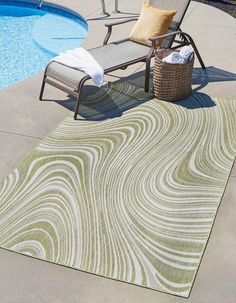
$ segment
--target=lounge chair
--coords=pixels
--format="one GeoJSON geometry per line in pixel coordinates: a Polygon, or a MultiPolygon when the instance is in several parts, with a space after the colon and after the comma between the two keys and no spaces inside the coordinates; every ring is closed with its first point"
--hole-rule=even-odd
{"type": "MultiPolygon", "coordinates": [[[[149,89],[150,67],[150,63],[156,49],[156,44],[159,38],[163,38],[161,48],[167,48],[176,49],[185,45],[192,45],[196,55],[203,69],[205,69],[205,66],[194,42],[190,35],[181,31],[180,26],[191,0],[149,0],[150,4],[161,9],[176,10],[177,12],[173,19],[167,34],[157,37],[150,38],[152,45],[151,47],[134,42],[127,39],[107,44],[111,35],[113,27],[129,22],[138,20],[136,19],[130,19],[105,25],[108,29],[107,33],[102,46],[88,50],[95,59],[103,68],[105,74],[120,69],[124,69],[133,64],[140,62],[146,62],[145,89],[147,93],[149,89]]],[[[76,103],[74,113],[74,119],[77,118],[80,102],[81,93],[85,82],[90,79],[90,76],[76,69],[67,66],[58,62],[53,61],[48,64],[45,70],[39,99],[42,100],[44,89],[46,83],[66,92],[70,95],[76,97],[76,103]]]]}

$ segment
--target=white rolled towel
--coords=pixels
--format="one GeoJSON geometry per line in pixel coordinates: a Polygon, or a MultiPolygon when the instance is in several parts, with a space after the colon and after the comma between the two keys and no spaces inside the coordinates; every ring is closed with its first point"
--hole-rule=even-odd
{"type": "Polygon", "coordinates": [[[185,59],[178,53],[180,52],[172,52],[171,54],[161,60],[164,62],[174,64],[181,64],[185,63],[185,59]]]}
{"type": "Polygon", "coordinates": [[[179,53],[185,60],[185,62],[187,62],[192,59],[192,58],[194,51],[191,45],[187,46],[185,46],[181,48],[179,53]]]}
{"type": "Polygon", "coordinates": [[[103,69],[88,51],[80,47],[73,50],[68,50],[64,53],[62,53],[58,56],[52,59],[54,60],[51,61],[56,61],[64,64],[68,66],[82,71],[89,75],[96,86],[101,87],[104,83],[105,85],[104,78],[104,71],[103,69]]]}

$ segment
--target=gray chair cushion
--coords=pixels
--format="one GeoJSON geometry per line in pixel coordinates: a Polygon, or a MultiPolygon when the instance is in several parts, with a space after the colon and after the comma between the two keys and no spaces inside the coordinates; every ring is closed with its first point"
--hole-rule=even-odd
{"type": "Polygon", "coordinates": [[[105,70],[125,63],[130,62],[139,58],[146,57],[150,49],[150,47],[140,44],[127,40],[123,40],[125,41],[120,41],[108,44],[104,46],[92,49],[90,52],[91,54],[95,59],[104,69],[105,70]]]}
{"type": "MultiPolygon", "coordinates": [[[[127,40],[123,40],[89,50],[91,54],[95,59],[103,68],[106,73],[106,69],[115,68],[122,64],[131,62],[140,58],[146,57],[150,49],[150,47],[143,45],[127,40]]],[[[67,86],[74,90],[77,90],[80,80],[87,75],[86,74],[76,69],[72,68],[66,66],[56,62],[52,62],[48,67],[47,72],[47,77],[67,86]]]]}

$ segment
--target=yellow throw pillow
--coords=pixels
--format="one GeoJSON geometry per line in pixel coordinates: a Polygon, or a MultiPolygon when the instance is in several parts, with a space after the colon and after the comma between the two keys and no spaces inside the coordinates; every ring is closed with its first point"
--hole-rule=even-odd
{"type": "MultiPolygon", "coordinates": [[[[132,41],[136,42],[150,46],[151,44],[149,38],[153,36],[158,36],[167,33],[171,22],[173,18],[177,11],[161,10],[148,4],[149,3],[144,2],[141,13],[138,20],[134,26],[130,34],[129,39],[132,41]]],[[[160,46],[162,41],[159,39],[157,45],[160,46]]]]}

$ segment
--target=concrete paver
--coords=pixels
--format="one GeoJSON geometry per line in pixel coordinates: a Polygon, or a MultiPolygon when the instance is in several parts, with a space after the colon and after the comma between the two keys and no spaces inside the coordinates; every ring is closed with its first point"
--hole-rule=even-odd
{"type": "Polygon", "coordinates": [[[29,151],[36,147],[40,141],[40,138],[32,136],[22,135],[21,133],[17,132],[13,132],[0,130],[1,153],[0,172],[0,179],[2,179],[6,176],[8,175],[9,171],[13,170],[19,162],[23,161],[22,160],[25,156],[25,150],[27,149],[29,151]],[[20,146],[24,146],[24,149],[21,150],[20,146]],[[13,156],[9,157],[9,154],[13,156]]]}
{"type": "MultiPolygon", "coordinates": [[[[0,302],[9,303],[73,303],[77,302],[116,303],[145,302],[154,303],[181,303],[187,301],[184,299],[120,282],[115,281],[37,260],[0,249],[0,302]]],[[[66,108],[74,105],[73,101],[65,94],[51,87],[46,88],[45,97],[51,101],[38,102],[38,96],[42,78],[42,72],[35,76],[0,91],[1,108],[0,131],[0,137],[1,143],[0,156],[2,160],[0,166],[0,178],[6,175],[30,151],[38,144],[39,140],[50,132],[70,111],[66,108]]],[[[196,59],[193,81],[195,89],[213,96],[220,96],[236,98],[236,61],[234,61],[236,24],[235,19],[219,10],[197,2],[192,2],[186,15],[182,28],[193,36],[197,44],[208,69],[204,73],[200,70],[196,59]]],[[[191,295],[187,302],[194,303],[234,303],[236,296],[236,238],[234,232],[236,228],[236,192],[235,188],[236,174],[236,163],[232,170],[230,178],[215,222],[213,231],[202,261],[191,295]]],[[[78,12],[89,20],[89,34],[83,46],[89,48],[101,45],[106,31],[105,23],[133,16],[139,12],[142,4],[142,0],[119,1],[122,14],[113,14],[108,18],[97,20],[90,20],[100,18],[101,5],[99,0],[90,0],[89,4],[84,0],[77,1],[71,0],[52,0],[55,4],[60,4],[78,12]]],[[[117,71],[106,78],[110,81],[116,81],[121,77],[127,76],[133,73],[127,80],[142,86],[144,65],[140,64],[131,67],[124,71],[117,71]]],[[[133,25],[128,24],[114,30],[113,40],[123,38],[133,25]]],[[[107,9],[111,12],[114,7],[114,1],[106,1],[107,9]]]]}

